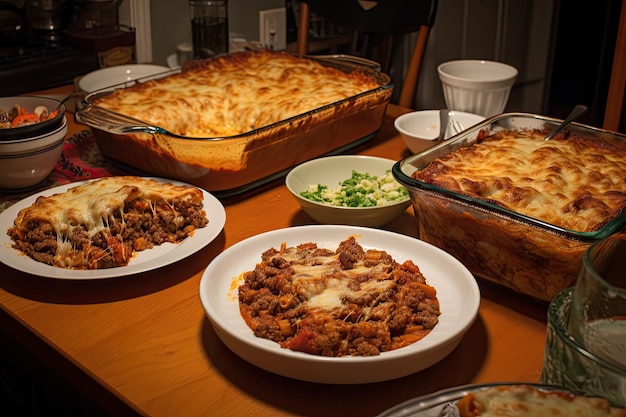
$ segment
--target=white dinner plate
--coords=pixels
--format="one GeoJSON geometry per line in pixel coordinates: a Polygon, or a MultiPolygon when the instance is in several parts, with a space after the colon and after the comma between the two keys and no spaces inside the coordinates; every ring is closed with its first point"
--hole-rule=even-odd
{"type": "Polygon", "coordinates": [[[353,226],[325,225],[312,225],[281,229],[258,235],[237,243],[220,254],[211,262],[203,274],[199,289],[201,302],[209,319],[222,342],[243,359],[265,370],[291,378],[312,382],[342,384],[353,384],[383,381],[397,378],[417,372],[435,364],[452,352],[476,318],[480,301],[480,293],[474,277],[458,260],[435,246],[411,237],[383,230],[353,226]],[[366,249],[386,250],[398,263],[410,259],[420,268],[428,283],[435,287],[440,304],[441,313],[438,323],[426,337],[406,347],[369,357],[324,357],[281,348],[277,343],[255,336],[240,315],[237,294],[238,280],[243,272],[251,270],[260,262],[262,253],[272,247],[279,249],[283,242],[288,246],[295,246],[301,243],[314,242],[320,247],[336,249],[339,243],[353,235],[357,237],[357,242],[366,249]]]}
{"type": "MultiPolygon", "coordinates": [[[[202,191],[204,198],[204,207],[209,223],[203,228],[197,229],[193,235],[176,244],[166,243],[137,253],[126,266],[96,270],[73,270],[51,266],[34,260],[12,247],[13,242],[6,232],[12,225],[20,210],[33,204],[39,196],[48,196],[64,192],[73,187],[93,180],[85,181],[72,183],[46,190],[28,197],[14,204],[0,214],[0,261],[13,268],[30,274],[52,278],[75,280],[99,279],[125,276],[155,269],[173,263],[191,255],[204,247],[216,238],[224,227],[226,217],[223,205],[212,195],[198,187],[202,191]]],[[[157,178],[149,178],[164,183],[170,183],[178,185],[194,186],[179,181],[157,178]]]]}
{"type": "Polygon", "coordinates": [[[146,80],[152,77],[159,78],[170,73],[170,68],[162,65],[146,64],[127,64],[125,65],[118,65],[104,68],[93,71],[80,78],[78,82],[80,90],[89,93],[111,87],[126,83],[130,86],[137,80],[146,80]]]}

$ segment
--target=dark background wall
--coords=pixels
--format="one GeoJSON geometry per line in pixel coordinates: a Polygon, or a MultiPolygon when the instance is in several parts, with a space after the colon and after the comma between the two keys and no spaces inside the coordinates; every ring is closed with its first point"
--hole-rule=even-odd
{"type": "MultiPolygon", "coordinates": [[[[564,0],[556,0],[555,5],[554,22],[548,76],[544,98],[544,113],[562,118],[578,103],[588,105],[589,111],[579,121],[595,126],[602,126],[610,79],[621,6],[621,0],[600,0],[582,7],[575,2],[564,0]]],[[[623,107],[619,132],[626,132],[626,114],[623,107]]]]}

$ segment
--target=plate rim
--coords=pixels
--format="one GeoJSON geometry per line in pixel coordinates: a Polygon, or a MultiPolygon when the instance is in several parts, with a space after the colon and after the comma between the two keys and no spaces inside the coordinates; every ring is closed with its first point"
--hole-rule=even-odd
{"type": "MultiPolygon", "coordinates": [[[[477,317],[480,304],[480,293],[478,285],[470,271],[451,255],[435,246],[411,236],[385,230],[360,226],[338,225],[315,225],[296,226],[273,230],[252,236],[229,247],[212,260],[203,273],[200,281],[199,290],[201,302],[206,315],[221,341],[243,359],[271,372],[296,379],[326,383],[364,383],[388,380],[414,373],[431,366],[442,359],[454,349],[477,317]],[[212,278],[223,264],[228,263],[228,268],[235,268],[229,261],[229,257],[251,245],[279,247],[284,235],[297,237],[299,233],[310,235],[329,233],[342,236],[341,241],[351,235],[361,235],[361,244],[364,237],[371,240],[384,235],[388,239],[400,239],[437,253],[447,261],[453,263],[451,267],[464,275],[468,306],[463,315],[449,316],[454,333],[431,333],[433,343],[419,345],[419,342],[398,350],[383,353],[374,357],[377,364],[396,364],[417,353],[426,357],[439,354],[442,343],[446,349],[449,343],[453,345],[445,355],[424,367],[407,372],[403,370],[403,375],[388,377],[373,375],[363,378],[344,376],[342,381],[330,377],[300,375],[306,372],[302,366],[339,366],[344,371],[349,372],[346,367],[363,370],[364,367],[372,366],[372,361],[360,356],[354,357],[325,357],[282,349],[272,341],[260,339],[250,339],[253,335],[239,314],[236,290],[232,283],[238,274],[255,267],[249,263],[243,269],[238,267],[236,274],[234,270],[226,274],[219,274],[217,279],[212,278]],[[269,356],[280,360],[297,362],[301,366],[291,371],[276,371],[275,361],[260,364],[249,355],[241,352],[251,349],[263,356],[269,356]],[[212,295],[220,284],[226,288],[230,288],[229,293],[220,295],[223,299],[216,302],[212,295]],[[239,334],[228,321],[227,316],[233,318],[244,334],[239,334]],[[265,242],[273,239],[273,243],[265,242]],[[233,311],[225,311],[225,307],[233,311]]],[[[260,261],[261,252],[249,254],[244,257],[260,261]]],[[[389,251],[391,249],[367,243],[365,246],[389,251]]],[[[340,242],[339,237],[326,239],[334,244],[340,242]]],[[[297,242],[289,242],[288,245],[302,243],[300,237],[297,242]]],[[[405,260],[392,254],[398,262],[405,260]]],[[[418,255],[405,258],[415,260],[418,255]]],[[[315,242],[322,245],[328,242],[315,242]]]]}
{"type": "Polygon", "coordinates": [[[166,243],[144,251],[137,252],[126,266],[93,270],[76,270],[57,267],[38,262],[20,252],[12,247],[13,240],[8,236],[7,231],[12,225],[19,211],[33,204],[39,196],[48,196],[64,192],[71,188],[108,177],[103,177],[68,183],[34,193],[13,204],[0,213],[0,262],[16,270],[33,275],[48,278],[68,280],[89,280],[115,278],[138,274],[160,268],[187,258],[212,242],[222,232],[226,219],[225,208],[217,198],[202,188],[191,184],[176,180],[157,177],[145,177],[141,179],[154,180],[163,184],[168,183],[196,188],[202,192],[204,209],[210,222],[205,227],[194,231],[193,235],[176,244],[166,243]],[[150,250],[155,250],[164,253],[152,258],[150,250]],[[144,259],[149,257],[153,259],[144,259]]]}
{"type": "Polygon", "coordinates": [[[452,402],[458,400],[470,392],[488,388],[504,386],[530,386],[540,390],[553,391],[576,394],[577,393],[562,386],[534,382],[506,381],[504,382],[478,383],[472,383],[445,388],[406,400],[391,407],[378,414],[377,417],[404,417],[408,416],[417,417],[424,417],[439,416],[439,412],[435,407],[442,406],[446,403],[452,402]],[[437,411],[437,414],[423,414],[428,411],[437,411]]]}

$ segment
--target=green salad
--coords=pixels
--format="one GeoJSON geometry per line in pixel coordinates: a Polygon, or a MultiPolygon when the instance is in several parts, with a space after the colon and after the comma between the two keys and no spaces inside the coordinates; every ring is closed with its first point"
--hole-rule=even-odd
{"type": "Polygon", "coordinates": [[[360,173],[353,170],[351,178],[347,179],[340,183],[338,187],[332,189],[325,185],[320,184],[310,185],[308,190],[300,193],[301,196],[309,200],[334,206],[349,207],[369,207],[380,206],[408,199],[408,193],[406,189],[394,179],[391,170],[387,170],[384,175],[378,176],[374,176],[367,173],[360,173]]]}

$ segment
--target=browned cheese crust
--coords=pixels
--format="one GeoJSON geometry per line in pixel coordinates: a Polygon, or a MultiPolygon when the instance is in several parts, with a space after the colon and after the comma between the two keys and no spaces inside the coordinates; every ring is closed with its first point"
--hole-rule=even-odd
{"type": "Polygon", "coordinates": [[[117,91],[96,101],[98,106],[163,128],[176,135],[192,137],[227,137],[245,133],[372,90],[380,86],[374,78],[361,71],[349,73],[321,64],[310,59],[296,57],[288,53],[264,50],[236,53],[213,59],[188,63],[182,72],[156,80],[151,80],[117,91]]]}
{"type": "Polygon", "coordinates": [[[507,385],[491,387],[470,392],[456,403],[461,417],[541,417],[574,416],[597,417],[626,417],[626,409],[612,407],[606,399],[572,394],[555,390],[545,390],[522,384],[523,385],[507,385]]]}
{"type": "Polygon", "coordinates": [[[46,197],[40,197],[30,206],[21,210],[8,232],[14,243],[13,247],[37,261],[57,267],[84,270],[109,268],[127,265],[135,253],[166,242],[177,243],[189,236],[197,229],[205,226],[208,222],[203,206],[203,193],[197,188],[158,182],[150,179],[122,176],[104,178],[71,188],[65,192],[46,197]]]}
{"type": "Polygon", "coordinates": [[[373,249],[364,250],[353,236],[340,243],[336,250],[320,248],[314,243],[304,243],[295,247],[271,248],[262,254],[262,260],[254,270],[243,273],[244,281],[238,288],[240,313],[256,336],[266,338],[278,343],[284,348],[321,356],[372,356],[409,345],[423,338],[437,325],[440,312],[435,288],[429,285],[417,266],[409,260],[399,265],[387,252],[373,249]]]}
{"type": "Polygon", "coordinates": [[[572,135],[565,138],[561,136],[546,142],[544,131],[531,130],[527,131],[502,131],[486,137],[469,146],[456,150],[414,174],[416,180],[502,206],[515,212],[560,227],[578,232],[594,232],[626,210],[626,144],[621,147],[596,138],[580,137],[572,135]]]}

